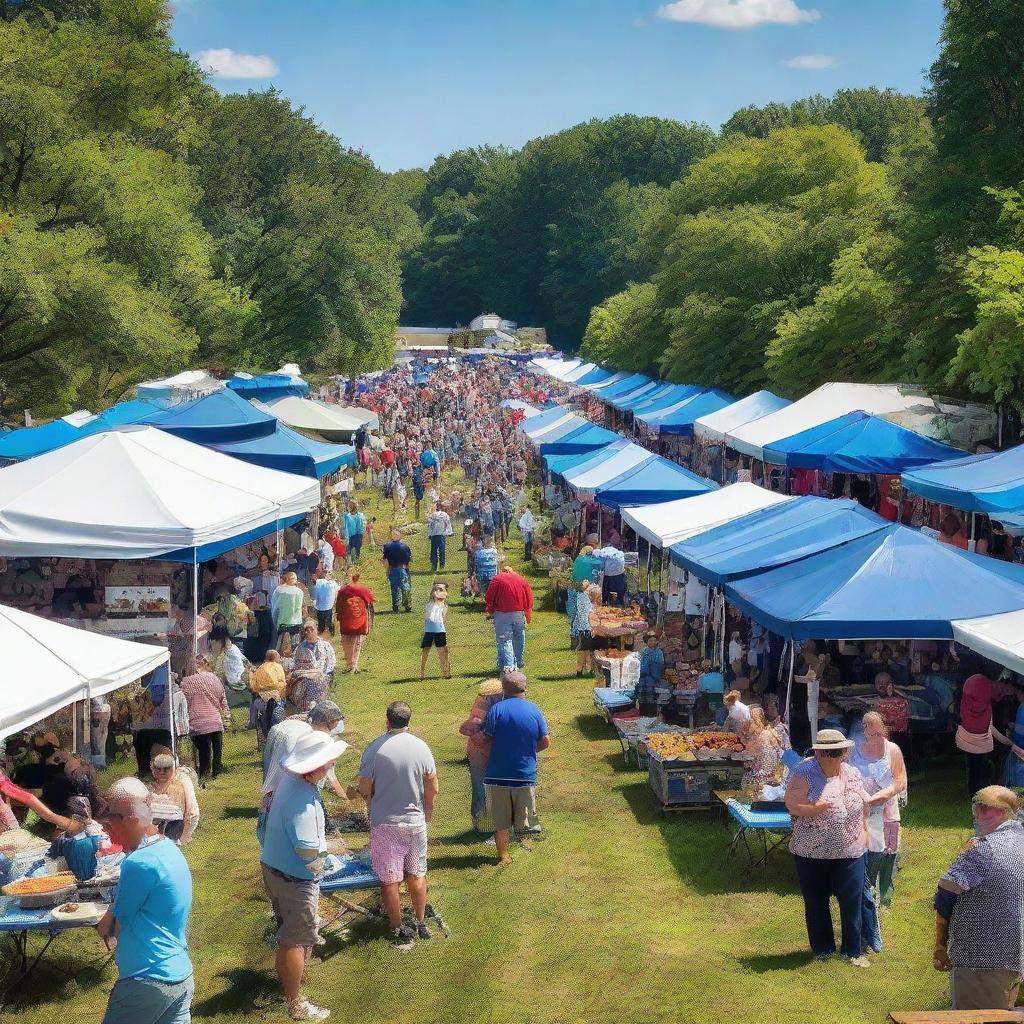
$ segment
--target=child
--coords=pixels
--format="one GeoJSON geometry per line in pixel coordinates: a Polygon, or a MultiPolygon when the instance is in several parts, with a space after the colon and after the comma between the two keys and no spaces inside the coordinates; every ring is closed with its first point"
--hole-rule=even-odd
{"type": "Polygon", "coordinates": [[[436,647],[444,678],[451,678],[449,655],[447,647],[446,620],[448,609],[447,601],[448,591],[447,584],[437,582],[432,588],[430,601],[425,605],[424,624],[424,632],[421,644],[421,671],[420,680],[423,681],[430,648],[436,647]]]}
{"type": "Polygon", "coordinates": [[[395,495],[397,506],[397,510],[400,515],[405,516],[406,512],[407,488],[400,478],[395,487],[395,495]]]}
{"type": "Polygon", "coordinates": [[[375,529],[377,521],[377,517],[371,517],[367,525],[366,530],[368,546],[372,550],[376,550],[378,546],[377,540],[375,534],[375,529]]]}

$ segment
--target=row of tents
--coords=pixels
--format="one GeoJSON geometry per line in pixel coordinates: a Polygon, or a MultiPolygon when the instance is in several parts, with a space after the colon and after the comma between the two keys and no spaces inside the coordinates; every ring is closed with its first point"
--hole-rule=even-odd
{"type": "MultiPolygon", "coordinates": [[[[623,522],[650,545],[667,551],[671,561],[709,586],[720,589],[728,601],[785,639],[956,639],[1017,671],[1024,669],[1024,567],[959,550],[878,515],[850,500],[782,495],[746,482],[720,488],[621,436],[590,424],[558,405],[545,411],[529,410],[522,426],[551,473],[576,495],[620,512],[623,522]]],[[[828,385],[792,404],[764,392],[688,419],[676,386],[580,364],[566,372],[564,361],[532,363],[532,369],[590,390],[609,405],[649,425],[657,420],[774,465],[803,465],[829,472],[903,472],[903,483],[932,500],[1012,519],[1003,507],[1024,495],[1024,464],[1020,450],[971,457],[887,419],[927,414],[928,398],[877,385],[828,385]],[[618,377],[619,388],[603,395],[600,384],[618,377]],[[659,394],[670,405],[652,411],[659,394]]],[[[696,389],[697,396],[720,402],[723,396],[696,389]]]]}

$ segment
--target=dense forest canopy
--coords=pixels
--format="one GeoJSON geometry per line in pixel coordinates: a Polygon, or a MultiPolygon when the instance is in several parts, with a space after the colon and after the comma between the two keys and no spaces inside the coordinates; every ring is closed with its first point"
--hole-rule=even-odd
{"type": "Polygon", "coordinates": [[[354,372],[389,364],[397,322],[453,326],[486,309],[547,330],[552,343],[608,364],[743,392],[766,386],[794,396],[828,379],[906,380],[943,390],[1024,404],[1024,29],[1016,1],[948,0],[940,50],[923,97],[873,88],[738,109],[716,132],[707,126],[633,115],[586,122],[513,149],[485,145],[440,156],[427,168],[385,174],[273,90],[221,96],[170,39],[169,7],[160,0],[0,0],[0,412],[51,414],[107,404],[141,379],[194,366],[259,370],[292,360],[314,372],[354,372]]]}

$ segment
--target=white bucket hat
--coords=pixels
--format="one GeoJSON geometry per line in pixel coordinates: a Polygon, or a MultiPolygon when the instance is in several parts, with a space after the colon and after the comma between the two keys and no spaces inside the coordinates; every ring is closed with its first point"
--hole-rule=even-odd
{"type": "Polygon", "coordinates": [[[346,742],[334,739],[324,732],[312,731],[301,736],[292,751],[283,761],[282,767],[298,775],[302,775],[315,771],[336,760],[349,747],[346,742]]]}
{"type": "Polygon", "coordinates": [[[815,741],[812,746],[814,750],[828,751],[831,750],[843,750],[852,748],[854,745],[853,741],[844,736],[839,730],[833,729],[825,729],[818,731],[815,741]]]}

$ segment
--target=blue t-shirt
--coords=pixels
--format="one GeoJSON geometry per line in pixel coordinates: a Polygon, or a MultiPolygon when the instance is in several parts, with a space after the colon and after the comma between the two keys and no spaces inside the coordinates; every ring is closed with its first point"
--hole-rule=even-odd
{"type": "Polygon", "coordinates": [[[192,902],[192,878],[183,854],[173,841],[160,837],[150,837],[123,861],[112,913],[121,927],[116,950],[116,960],[121,978],[146,978],[166,983],[178,983],[190,977],[193,971],[187,944],[186,929],[192,902]]]}
{"type": "Polygon", "coordinates": [[[382,549],[382,555],[390,568],[408,567],[411,561],[412,552],[409,546],[401,540],[391,541],[384,545],[382,549]]]}
{"type": "Polygon", "coordinates": [[[724,693],[724,675],[720,672],[714,671],[710,671],[702,674],[698,679],[698,690],[709,693],[713,693],[720,694],[724,693]]]}
{"type": "Polygon", "coordinates": [[[518,786],[531,785],[536,782],[537,764],[537,743],[549,734],[546,722],[539,708],[533,702],[521,697],[504,699],[493,706],[488,713],[483,726],[484,733],[492,739],[492,747],[487,766],[485,782],[495,785],[518,786]]]}
{"type": "Polygon", "coordinates": [[[363,513],[358,512],[356,513],[346,513],[344,517],[344,527],[348,538],[358,535],[362,535],[365,531],[365,517],[363,513]]]}
{"type": "Polygon", "coordinates": [[[432,468],[438,466],[438,456],[435,450],[431,448],[422,452],[420,458],[420,465],[424,468],[432,468]]]}
{"type": "Polygon", "coordinates": [[[317,786],[288,771],[283,771],[274,793],[267,816],[262,839],[260,860],[264,864],[294,878],[311,880],[314,876],[307,866],[307,861],[296,852],[298,848],[313,851],[312,859],[325,850],[325,818],[317,786]]]}

